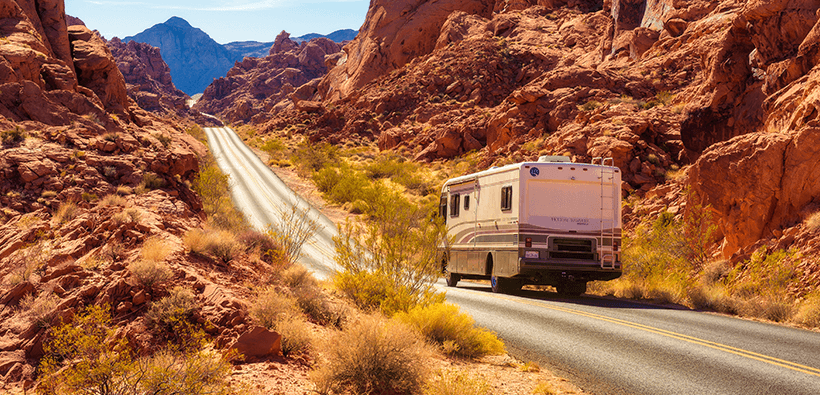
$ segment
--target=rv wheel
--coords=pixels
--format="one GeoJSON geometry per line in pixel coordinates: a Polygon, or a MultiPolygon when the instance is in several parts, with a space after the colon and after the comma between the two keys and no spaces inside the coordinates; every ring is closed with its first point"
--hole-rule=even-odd
{"type": "Polygon", "coordinates": [[[491,276],[491,282],[492,292],[497,293],[510,294],[516,292],[521,288],[522,284],[519,280],[505,277],[491,276]]]}
{"type": "Polygon", "coordinates": [[[445,277],[446,283],[448,287],[456,287],[457,283],[459,282],[461,278],[460,274],[448,272],[445,268],[445,277]]]}

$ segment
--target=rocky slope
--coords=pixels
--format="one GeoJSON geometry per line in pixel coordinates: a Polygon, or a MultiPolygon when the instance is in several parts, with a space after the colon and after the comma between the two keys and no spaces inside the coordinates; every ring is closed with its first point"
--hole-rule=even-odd
{"type": "Polygon", "coordinates": [[[327,38],[315,38],[300,45],[289,38],[289,34],[282,31],[270,48],[269,55],[263,58],[246,58],[234,66],[225,77],[215,80],[206,90],[194,108],[199,111],[214,115],[233,123],[240,122],[263,122],[274,110],[274,105],[285,106],[289,104],[291,98],[298,103],[300,99],[312,97],[321,77],[327,73],[328,65],[332,66],[341,56],[341,46],[327,38]]]}
{"type": "Polygon", "coordinates": [[[257,115],[257,120],[274,117],[260,128],[270,134],[295,126],[313,141],[377,141],[381,148],[409,151],[419,160],[451,158],[479,149],[487,165],[498,161],[532,159],[542,154],[568,154],[582,162],[598,156],[612,156],[624,173],[624,191],[642,202],[625,210],[631,224],[667,209],[679,214],[697,203],[708,205],[719,227],[714,241],[720,256],[740,262],[761,246],[771,249],[795,247],[806,252],[807,272],[818,273],[818,233],[803,224],[808,215],[820,209],[820,187],[814,172],[820,162],[815,154],[817,133],[817,62],[818,6],[815,2],[795,0],[769,1],[506,0],[373,2],[359,36],[344,48],[344,55],[321,81],[297,92],[316,92],[312,97],[300,97],[309,106],[272,106],[273,114],[257,115]]]}
{"type": "Polygon", "coordinates": [[[143,316],[149,302],[167,295],[168,289],[143,284],[127,266],[140,259],[147,240],[164,243],[171,281],[196,291],[200,319],[214,324],[212,334],[225,346],[247,329],[245,308],[235,297],[230,284],[239,283],[237,272],[221,276],[216,261],[191,257],[182,245],[181,236],[189,229],[201,226],[204,217],[200,197],[190,188],[206,147],[179,127],[146,111],[127,95],[127,84],[105,42],[98,34],[79,24],[67,25],[63,0],[14,0],[0,6],[0,37],[0,194],[0,376],[4,392],[8,383],[31,381],[48,335],[48,328],[70,319],[74,313],[91,304],[111,306],[114,321],[124,327],[122,333],[137,350],[146,351],[159,344],[147,327],[143,316]]]}
{"type": "Polygon", "coordinates": [[[123,38],[123,42],[135,41],[149,44],[160,49],[162,57],[171,69],[171,75],[175,85],[181,90],[189,95],[200,93],[216,78],[222,77],[233,66],[236,56],[214,40],[200,29],[192,27],[187,21],[178,17],[173,17],[163,23],[157,24],[136,35],[123,38]]]}

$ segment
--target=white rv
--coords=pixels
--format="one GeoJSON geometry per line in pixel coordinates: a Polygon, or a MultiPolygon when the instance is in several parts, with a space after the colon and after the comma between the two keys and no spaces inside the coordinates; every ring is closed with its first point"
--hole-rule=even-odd
{"type": "Polygon", "coordinates": [[[571,163],[569,158],[561,156],[540,157],[538,162],[527,162],[504,166],[448,180],[443,186],[439,214],[445,218],[450,242],[443,247],[443,269],[448,286],[455,286],[460,279],[490,279],[493,292],[509,293],[517,291],[525,284],[553,285],[562,294],[579,295],[585,292],[587,281],[616,279],[621,275],[620,249],[621,239],[621,173],[610,158],[595,158],[591,164],[571,163]]]}

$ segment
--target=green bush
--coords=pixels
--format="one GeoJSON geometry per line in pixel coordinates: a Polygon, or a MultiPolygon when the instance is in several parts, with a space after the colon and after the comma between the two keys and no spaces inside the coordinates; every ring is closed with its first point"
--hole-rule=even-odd
{"type": "Polygon", "coordinates": [[[336,147],[327,143],[312,144],[306,141],[299,145],[293,154],[292,159],[299,174],[304,177],[308,177],[314,173],[330,165],[338,162],[340,158],[336,147]]]}
{"type": "Polygon", "coordinates": [[[202,200],[203,209],[208,217],[209,222],[222,229],[237,231],[243,230],[248,228],[247,223],[242,213],[237,210],[233,204],[230,197],[230,190],[229,177],[220,170],[213,157],[210,155],[200,160],[200,170],[193,184],[193,188],[200,196],[202,200]]]}
{"type": "Polygon", "coordinates": [[[461,313],[456,305],[444,303],[436,303],[426,306],[418,306],[405,313],[399,313],[394,317],[419,331],[423,336],[440,347],[447,347],[449,352],[462,356],[471,357],[480,357],[484,355],[496,355],[504,353],[504,344],[493,333],[481,328],[477,328],[472,317],[465,313],[461,313]]]}
{"type": "Polygon", "coordinates": [[[203,143],[207,143],[207,138],[206,134],[203,129],[199,126],[195,125],[185,130],[187,131],[185,132],[187,133],[203,143]]]}
{"type": "Polygon", "coordinates": [[[229,362],[206,343],[202,334],[198,333],[191,337],[195,341],[184,348],[174,348],[164,349],[150,356],[138,357],[130,347],[125,337],[115,338],[107,306],[93,305],[74,317],[73,322],[64,324],[50,332],[50,338],[44,344],[45,356],[41,361],[39,369],[40,383],[37,392],[48,395],[67,394],[131,395],[151,394],[162,395],[180,394],[203,395],[226,395],[232,393],[228,379],[232,370],[229,362]]]}
{"type": "Polygon", "coordinates": [[[178,329],[192,318],[196,308],[196,301],[193,292],[182,287],[175,287],[170,290],[169,295],[151,303],[150,307],[146,313],[145,316],[149,323],[162,331],[170,333],[178,329]]]}
{"type": "Polygon", "coordinates": [[[365,317],[360,322],[337,334],[328,342],[323,353],[327,362],[323,364],[315,371],[313,378],[319,394],[340,393],[371,394],[405,394],[420,393],[428,375],[427,362],[429,354],[422,340],[409,328],[397,322],[385,323],[374,317],[365,317]]]}
{"type": "Polygon", "coordinates": [[[380,203],[373,206],[368,221],[346,222],[341,228],[340,235],[335,238],[336,262],[344,269],[333,279],[337,288],[359,306],[365,308],[379,307],[381,311],[389,315],[399,311],[406,311],[419,304],[424,305],[443,300],[443,295],[437,295],[433,287],[440,274],[440,257],[437,248],[447,235],[441,220],[429,216],[434,210],[426,206],[419,207],[411,204],[396,192],[385,190],[380,195],[380,203]]]}

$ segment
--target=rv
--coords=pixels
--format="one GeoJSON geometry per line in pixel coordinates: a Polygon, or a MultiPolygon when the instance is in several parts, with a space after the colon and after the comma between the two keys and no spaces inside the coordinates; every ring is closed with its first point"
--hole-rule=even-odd
{"type": "Polygon", "coordinates": [[[449,239],[442,247],[442,269],[448,286],[453,287],[462,279],[489,279],[494,293],[515,293],[525,284],[553,285],[560,294],[577,296],[585,292],[587,281],[616,279],[623,273],[620,258],[621,232],[621,173],[610,158],[596,158],[589,164],[573,163],[565,156],[545,156],[534,162],[517,163],[451,179],[443,185],[438,215],[444,217],[449,239]]]}

